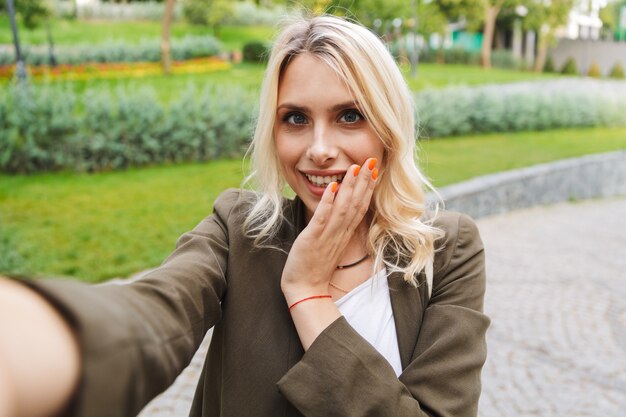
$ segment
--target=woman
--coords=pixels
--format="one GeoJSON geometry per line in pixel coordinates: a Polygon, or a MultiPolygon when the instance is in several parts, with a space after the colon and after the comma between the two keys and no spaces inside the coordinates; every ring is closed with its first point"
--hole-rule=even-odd
{"type": "MultiPolygon", "coordinates": [[[[62,313],[81,349],[80,381],[66,413],[94,416],[132,416],[167,386],[188,363],[207,330],[214,326],[212,342],[191,410],[191,416],[476,416],[480,387],[480,371],[485,359],[485,333],[489,320],[481,313],[485,283],[483,250],[476,227],[468,217],[444,212],[436,214],[426,212],[422,187],[427,184],[414,163],[414,119],[410,94],[400,72],[380,40],[365,28],[332,16],[298,20],[286,27],[274,43],[263,86],[259,118],[252,145],[254,169],[250,178],[261,192],[229,190],[216,200],[214,213],[178,240],[176,251],[157,269],[132,285],[91,287],[73,282],[54,281],[29,283],[62,313]],[[291,201],[281,196],[286,184],[298,195],[291,201]]],[[[76,349],[62,359],[76,364],[76,349]]],[[[71,339],[65,350],[72,351],[71,339]]]]}

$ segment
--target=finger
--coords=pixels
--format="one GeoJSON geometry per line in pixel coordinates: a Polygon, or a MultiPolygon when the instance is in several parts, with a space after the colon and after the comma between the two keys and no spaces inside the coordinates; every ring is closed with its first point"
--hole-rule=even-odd
{"type": "Polygon", "coordinates": [[[352,206],[351,211],[355,214],[351,217],[350,228],[356,228],[363,219],[370,208],[371,200],[378,175],[377,160],[376,158],[368,158],[363,165],[358,177],[353,193],[351,201],[352,206]]]}
{"type": "Polygon", "coordinates": [[[368,185],[371,181],[371,172],[370,165],[376,164],[375,158],[370,158],[365,161],[367,165],[362,167],[358,165],[351,166],[345,176],[335,200],[334,207],[329,224],[329,230],[333,230],[335,237],[345,237],[349,238],[363,218],[369,207],[369,200],[372,194],[367,192],[368,185]]]}
{"type": "Polygon", "coordinates": [[[357,200],[363,196],[366,192],[372,185],[372,175],[378,163],[377,158],[368,158],[364,163],[355,182],[353,194],[353,200],[357,200]]]}
{"type": "Polygon", "coordinates": [[[337,193],[338,183],[336,182],[331,182],[326,188],[310,221],[309,226],[318,233],[321,233],[327,226],[333,210],[333,203],[337,193]]]}
{"type": "Polygon", "coordinates": [[[338,191],[335,200],[335,206],[337,209],[334,214],[338,216],[338,218],[344,218],[346,214],[349,214],[347,209],[358,181],[358,177],[362,166],[354,164],[355,165],[350,166],[345,174],[338,191]]]}

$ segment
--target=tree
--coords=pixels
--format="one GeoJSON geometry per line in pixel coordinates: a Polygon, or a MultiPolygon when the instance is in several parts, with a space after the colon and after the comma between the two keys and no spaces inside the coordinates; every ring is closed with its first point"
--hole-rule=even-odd
{"type": "Polygon", "coordinates": [[[553,45],[556,39],[555,35],[556,29],[566,23],[575,0],[552,0],[546,1],[540,0],[536,0],[528,3],[529,12],[524,21],[524,25],[528,29],[534,30],[538,35],[538,49],[537,54],[533,68],[534,72],[541,72],[544,67],[549,47],[553,45]]]}
{"type": "Polygon", "coordinates": [[[219,37],[220,27],[225,20],[234,14],[234,6],[230,0],[184,0],[183,13],[187,21],[193,25],[206,26],[212,26],[215,37],[219,37]]]}
{"type": "MultiPolygon", "coordinates": [[[[40,25],[42,21],[46,19],[51,14],[49,9],[43,0],[20,0],[14,2],[15,12],[27,29],[33,29],[40,25]]],[[[6,11],[5,1],[0,1],[0,12],[6,11]]]]}
{"type": "Polygon", "coordinates": [[[208,17],[208,22],[213,28],[213,32],[215,37],[219,38],[220,34],[220,29],[223,22],[234,14],[234,9],[231,0],[212,0],[208,17]]]}
{"type": "Polygon", "coordinates": [[[443,12],[448,17],[453,19],[461,17],[465,17],[472,27],[483,25],[483,37],[481,49],[481,58],[482,66],[486,68],[491,68],[491,57],[492,45],[495,32],[496,21],[500,12],[504,9],[514,8],[516,6],[524,5],[533,0],[441,0],[437,2],[443,12]]]}
{"type": "Polygon", "coordinates": [[[173,18],[175,0],[165,0],[165,8],[163,18],[162,26],[161,51],[161,62],[164,73],[169,75],[171,72],[171,66],[172,62],[171,55],[171,44],[170,40],[171,36],[171,25],[173,18]]]}

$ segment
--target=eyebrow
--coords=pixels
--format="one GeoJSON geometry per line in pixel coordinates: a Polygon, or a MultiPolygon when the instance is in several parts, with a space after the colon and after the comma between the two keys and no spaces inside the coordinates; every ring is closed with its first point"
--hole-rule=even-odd
{"type": "MultiPolygon", "coordinates": [[[[333,106],[328,109],[331,113],[346,109],[353,108],[359,108],[358,104],[354,101],[349,101],[342,103],[333,106]]],[[[300,111],[304,113],[310,112],[309,108],[305,106],[301,106],[291,103],[287,102],[280,104],[277,108],[277,110],[286,109],[300,111]]]]}

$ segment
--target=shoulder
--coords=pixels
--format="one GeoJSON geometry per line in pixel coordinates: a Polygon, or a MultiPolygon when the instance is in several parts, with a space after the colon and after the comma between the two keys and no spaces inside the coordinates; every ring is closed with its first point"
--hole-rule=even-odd
{"type": "Polygon", "coordinates": [[[461,213],[449,211],[442,211],[432,215],[430,224],[443,232],[443,236],[435,242],[435,273],[445,271],[455,259],[464,259],[484,250],[478,227],[473,219],[468,215],[461,213]]]}
{"type": "Polygon", "coordinates": [[[225,211],[230,212],[233,208],[238,207],[240,210],[243,202],[244,203],[247,201],[251,201],[255,199],[255,193],[251,191],[241,189],[233,188],[229,188],[221,193],[215,200],[214,205],[214,211],[224,212],[225,211]]]}
{"type": "Polygon", "coordinates": [[[233,216],[238,218],[241,216],[245,216],[249,209],[259,198],[259,194],[255,192],[248,190],[233,188],[229,188],[221,193],[214,201],[213,211],[216,215],[225,220],[233,216]]]}
{"type": "MultiPolygon", "coordinates": [[[[216,199],[213,206],[213,215],[216,216],[225,223],[230,223],[239,225],[243,225],[248,215],[258,202],[262,202],[263,198],[263,193],[243,189],[231,188],[222,192],[216,199]]],[[[302,209],[298,201],[289,199],[283,197],[279,208],[282,212],[282,218],[292,224],[301,213],[302,209]]]]}

